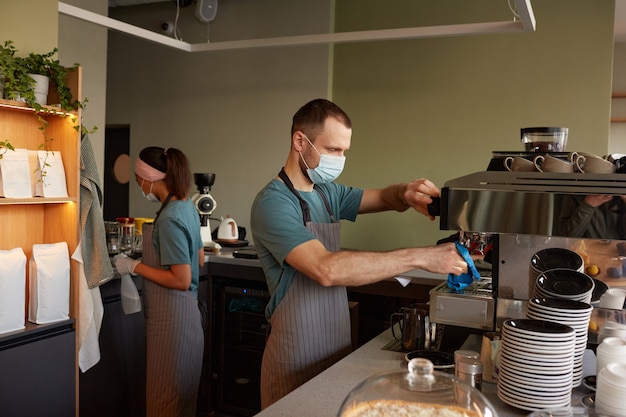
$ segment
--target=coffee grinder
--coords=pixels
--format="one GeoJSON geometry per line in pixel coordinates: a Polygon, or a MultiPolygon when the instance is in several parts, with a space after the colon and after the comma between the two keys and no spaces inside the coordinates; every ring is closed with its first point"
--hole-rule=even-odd
{"type": "Polygon", "coordinates": [[[201,236],[204,248],[216,248],[218,244],[212,240],[210,226],[209,217],[214,211],[217,205],[215,200],[210,194],[211,187],[214,183],[215,179],[215,173],[194,173],[194,181],[197,187],[197,192],[193,195],[192,200],[200,218],[201,228],[201,236]]]}

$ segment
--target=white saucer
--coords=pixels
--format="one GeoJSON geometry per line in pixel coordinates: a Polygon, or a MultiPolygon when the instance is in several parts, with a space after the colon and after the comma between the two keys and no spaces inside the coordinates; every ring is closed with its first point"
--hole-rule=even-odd
{"type": "Polygon", "coordinates": [[[538,391],[555,388],[562,389],[571,389],[570,385],[571,383],[571,378],[567,376],[562,376],[558,378],[550,379],[538,378],[532,375],[521,376],[512,372],[505,371],[507,372],[501,372],[498,376],[498,383],[500,383],[500,377],[504,374],[504,378],[502,381],[508,384],[515,385],[524,388],[531,386],[542,389],[534,389],[538,391]]]}
{"type": "Polygon", "coordinates": [[[505,369],[500,369],[500,374],[505,373],[511,378],[522,380],[527,379],[536,380],[540,379],[543,383],[551,385],[552,384],[570,384],[572,375],[570,374],[544,375],[537,375],[526,371],[522,371],[509,367],[505,369]]]}
{"type": "Polygon", "coordinates": [[[559,298],[534,297],[529,300],[528,306],[532,308],[537,308],[543,310],[557,312],[566,312],[575,314],[580,313],[591,312],[593,308],[590,304],[581,302],[574,300],[570,300],[559,298]]]}
{"type": "Polygon", "coordinates": [[[505,390],[498,387],[497,394],[500,399],[504,402],[514,407],[525,410],[530,411],[534,411],[542,409],[549,408],[566,407],[570,405],[571,399],[571,395],[567,397],[567,399],[551,401],[545,402],[537,400],[527,401],[521,401],[506,392],[505,390]]]}
{"type": "Polygon", "coordinates": [[[573,334],[569,340],[562,341],[544,340],[540,340],[523,337],[519,337],[504,333],[502,335],[502,343],[516,345],[520,350],[534,352],[543,352],[547,354],[551,352],[559,352],[568,351],[575,347],[575,335],[573,334]]]}
{"type": "Polygon", "coordinates": [[[571,375],[573,371],[573,359],[568,363],[550,367],[538,365],[531,365],[513,361],[500,357],[500,368],[510,368],[519,372],[530,374],[538,376],[543,375],[571,375]]]}
{"type": "Polygon", "coordinates": [[[514,358],[520,360],[527,362],[538,362],[542,364],[551,364],[556,362],[560,362],[564,360],[570,360],[572,357],[570,352],[566,352],[553,355],[547,355],[542,352],[534,352],[522,351],[518,349],[513,346],[506,344],[507,345],[501,344],[501,350],[506,353],[506,356],[512,359],[514,358]]]}

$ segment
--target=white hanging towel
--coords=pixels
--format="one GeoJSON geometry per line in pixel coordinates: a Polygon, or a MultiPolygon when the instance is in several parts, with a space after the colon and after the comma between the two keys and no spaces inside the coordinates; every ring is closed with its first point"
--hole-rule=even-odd
{"type": "Polygon", "coordinates": [[[71,258],[79,263],[79,275],[78,279],[79,287],[79,319],[78,338],[79,348],[78,361],[80,370],[84,373],[100,361],[99,335],[103,318],[104,310],[99,286],[90,289],[86,280],[84,265],[82,257],[81,245],[80,242],[71,258]]]}

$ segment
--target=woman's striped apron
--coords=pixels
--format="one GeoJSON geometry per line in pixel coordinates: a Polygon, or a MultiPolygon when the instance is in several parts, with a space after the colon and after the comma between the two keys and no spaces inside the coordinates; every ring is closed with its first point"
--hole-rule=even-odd
{"type": "MultiPolygon", "coordinates": [[[[204,345],[204,338],[197,298],[193,292],[166,288],[147,279],[142,280],[144,303],[146,334],[146,417],[196,417],[197,398],[202,368],[204,345]]],[[[144,240],[142,262],[152,267],[161,268],[160,260],[153,248],[152,241],[153,225],[143,224],[144,240]]]]}

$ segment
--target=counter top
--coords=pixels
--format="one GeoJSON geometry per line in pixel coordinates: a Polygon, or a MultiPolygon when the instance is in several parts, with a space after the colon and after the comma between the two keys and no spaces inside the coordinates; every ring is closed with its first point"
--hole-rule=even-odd
{"type": "MultiPolygon", "coordinates": [[[[387,329],[369,342],[274,404],[256,415],[256,417],[290,417],[297,415],[301,417],[323,417],[336,416],[339,409],[344,399],[356,385],[368,377],[380,372],[406,369],[406,364],[403,353],[380,349],[392,340],[391,330],[387,329]]],[[[526,416],[530,412],[511,407],[500,400],[496,393],[497,385],[492,383],[483,383],[482,391],[498,412],[499,417],[516,417],[526,416]]],[[[572,405],[580,405],[582,397],[590,392],[583,387],[573,390],[572,405]]],[[[591,351],[586,352],[593,355],[591,351]]]]}
{"type": "Polygon", "coordinates": [[[260,262],[258,259],[236,258],[233,256],[233,252],[238,248],[222,248],[220,252],[216,253],[205,251],[205,262],[211,263],[215,263],[235,265],[258,267],[261,268],[260,262]]]}

